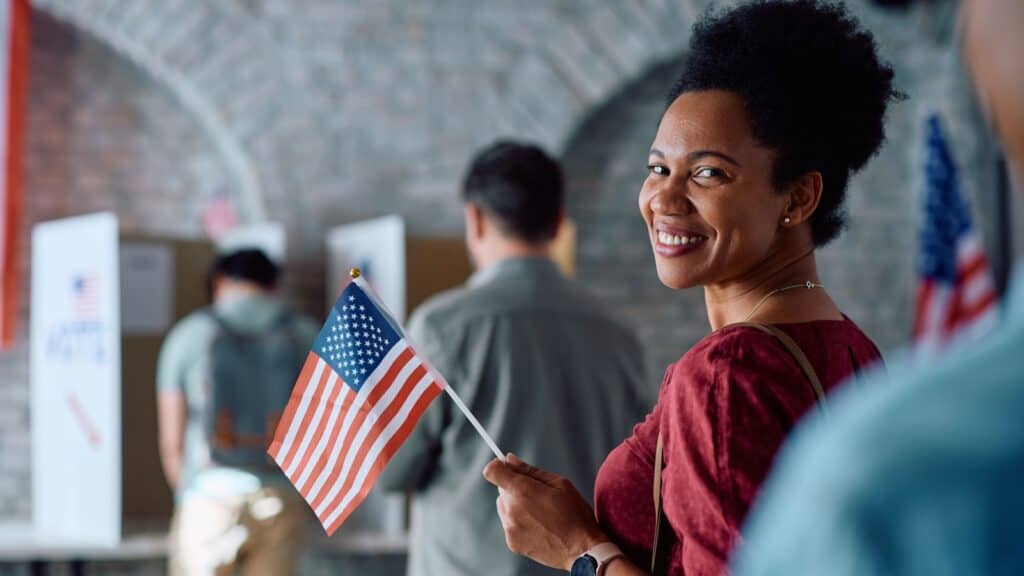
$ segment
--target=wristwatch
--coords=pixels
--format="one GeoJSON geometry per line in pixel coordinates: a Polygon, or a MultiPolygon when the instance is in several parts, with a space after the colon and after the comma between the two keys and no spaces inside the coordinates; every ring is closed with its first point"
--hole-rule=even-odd
{"type": "Polygon", "coordinates": [[[617,545],[611,542],[605,542],[595,546],[577,558],[572,565],[570,572],[570,576],[602,576],[611,561],[624,555],[617,545]]]}

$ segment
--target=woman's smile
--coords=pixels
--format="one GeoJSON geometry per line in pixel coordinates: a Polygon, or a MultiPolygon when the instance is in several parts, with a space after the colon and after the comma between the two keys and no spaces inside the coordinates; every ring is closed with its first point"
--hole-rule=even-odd
{"type": "Polygon", "coordinates": [[[709,239],[706,235],[694,231],[665,224],[656,224],[654,227],[652,240],[656,254],[660,256],[672,258],[691,253],[704,247],[709,239]]]}

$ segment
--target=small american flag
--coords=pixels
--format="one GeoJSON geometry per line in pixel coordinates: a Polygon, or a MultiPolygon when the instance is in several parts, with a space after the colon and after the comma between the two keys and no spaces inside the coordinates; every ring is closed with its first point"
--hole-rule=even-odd
{"type": "Polygon", "coordinates": [[[219,188],[213,191],[203,212],[203,225],[208,236],[214,240],[219,240],[225,233],[238,226],[238,219],[232,199],[226,190],[219,188]]]}
{"type": "Polygon", "coordinates": [[[919,267],[921,282],[918,293],[914,334],[919,350],[933,354],[954,340],[974,339],[990,331],[998,322],[997,297],[981,238],[971,225],[970,210],[961,192],[956,166],[937,115],[931,114],[926,121],[926,175],[924,197],[924,222],[921,234],[921,249],[919,267]]]}
{"type": "Polygon", "coordinates": [[[334,306],[311,351],[293,390],[292,395],[268,452],[314,510],[328,535],[332,535],[364,499],[384,467],[408,436],[428,405],[447,385],[442,377],[414,351],[398,325],[360,277],[348,285],[334,306]]]}
{"type": "Polygon", "coordinates": [[[77,274],[72,280],[71,290],[72,292],[72,307],[75,314],[81,319],[90,319],[96,316],[98,307],[98,298],[95,274],[77,274]]]}

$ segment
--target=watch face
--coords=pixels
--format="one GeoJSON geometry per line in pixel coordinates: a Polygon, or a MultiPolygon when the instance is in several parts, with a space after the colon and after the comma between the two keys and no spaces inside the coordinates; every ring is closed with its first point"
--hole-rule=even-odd
{"type": "Polygon", "coordinates": [[[576,559],[571,568],[570,572],[570,576],[596,576],[598,561],[591,556],[586,554],[576,559]]]}

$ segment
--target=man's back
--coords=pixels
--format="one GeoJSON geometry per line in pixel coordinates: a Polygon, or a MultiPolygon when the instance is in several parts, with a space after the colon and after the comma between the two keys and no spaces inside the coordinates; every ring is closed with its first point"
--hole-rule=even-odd
{"type": "MultiPolygon", "coordinates": [[[[607,453],[627,436],[652,405],[657,387],[645,379],[643,352],[633,336],[605,312],[595,300],[561,276],[554,264],[545,258],[508,259],[476,275],[466,288],[447,293],[422,306],[410,323],[410,337],[462,397],[503,449],[540,466],[566,476],[589,494],[597,470],[607,453]]],[[[508,552],[494,508],[494,489],[479,478],[480,469],[494,456],[469,424],[446,398],[434,403],[408,442],[386,469],[380,481],[387,488],[419,491],[414,503],[409,574],[542,574],[555,573],[508,552]]]]}

